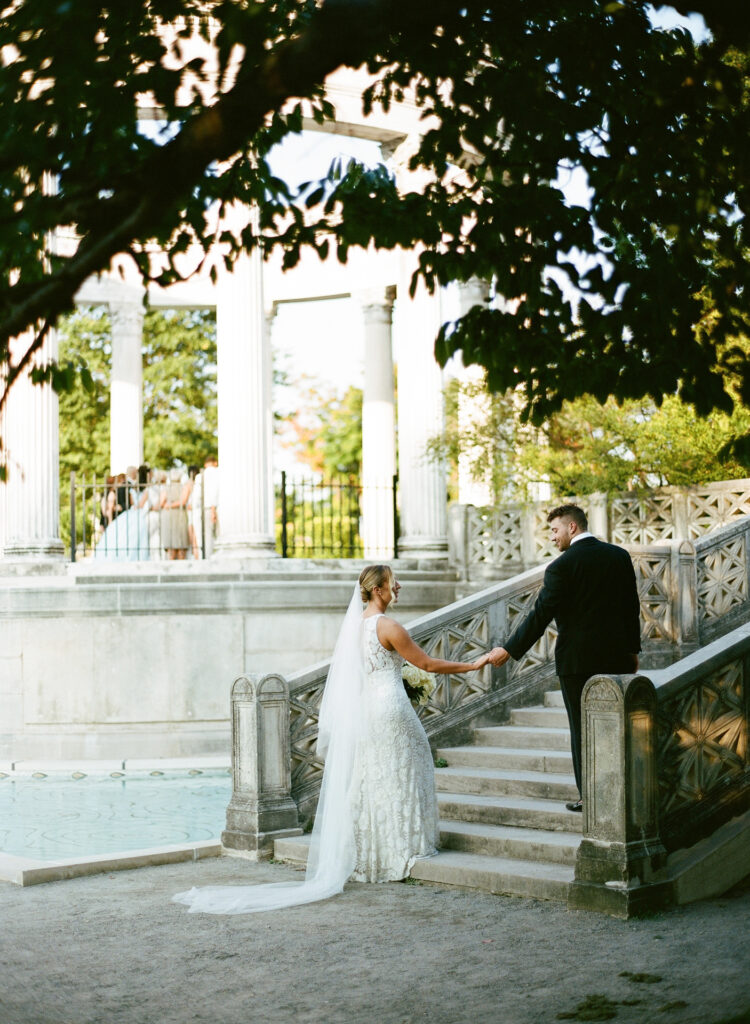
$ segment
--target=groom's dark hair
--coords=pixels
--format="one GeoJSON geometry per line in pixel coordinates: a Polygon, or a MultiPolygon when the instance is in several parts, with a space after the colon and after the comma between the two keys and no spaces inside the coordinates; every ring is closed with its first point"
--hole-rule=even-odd
{"type": "Polygon", "coordinates": [[[563,504],[550,511],[547,517],[547,522],[550,523],[557,518],[566,518],[574,521],[581,532],[586,532],[588,528],[588,523],[586,515],[582,509],[578,506],[573,504],[563,504]]]}

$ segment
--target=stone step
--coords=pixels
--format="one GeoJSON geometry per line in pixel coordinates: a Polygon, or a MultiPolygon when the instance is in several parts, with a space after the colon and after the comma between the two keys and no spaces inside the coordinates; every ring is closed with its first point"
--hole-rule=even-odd
{"type": "Polygon", "coordinates": [[[511,725],[550,728],[567,728],[568,724],[567,714],[564,709],[539,706],[516,709],[511,711],[510,719],[511,725]]]}
{"type": "MultiPolygon", "coordinates": [[[[489,857],[502,857],[533,862],[554,863],[572,866],[575,862],[576,852],[581,839],[581,835],[570,832],[548,832],[532,829],[445,820],[440,820],[442,850],[458,851],[489,857]]],[[[311,838],[310,834],[276,840],[274,847],[274,858],[301,867],[306,865],[311,838]]]]}
{"type": "Polygon", "coordinates": [[[565,901],[574,875],[574,869],[570,866],[552,863],[535,862],[454,851],[444,851],[431,858],[417,861],[410,872],[412,878],[430,882],[478,889],[492,894],[521,896],[542,899],[565,901]]]}
{"type": "Polygon", "coordinates": [[[436,756],[448,761],[448,767],[484,767],[498,769],[517,769],[528,771],[572,773],[573,767],[572,757],[563,751],[515,747],[471,746],[438,748],[436,756]]]}
{"type": "Polygon", "coordinates": [[[521,797],[438,793],[438,802],[441,818],[456,821],[570,832],[580,832],[582,827],[582,813],[567,810],[563,801],[521,797]]]}
{"type": "Polygon", "coordinates": [[[582,835],[569,832],[556,832],[525,828],[443,820],[441,824],[441,847],[445,850],[453,850],[495,857],[510,857],[514,859],[574,865],[577,851],[582,835]]]}
{"type": "Polygon", "coordinates": [[[530,728],[525,726],[511,725],[483,727],[474,728],[473,735],[475,743],[479,746],[530,748],[547,750],[570,751],[570,736],[568,728],[530,728]]]}
{"type": "Polygon", "coordinates": [[[564,801],[578,799],[578,791],[573,774],[551,773],[532,771],[496,769],[481,767],[449,767],[435,770],[437,792],[461,794],[500,795],[528,796],[543,799],[564,801]]]}
{"type": "Polygon", "coordinates": [[[544,698],[544,706],[548,707],[565,708],[562,692],[559,690],[554,690],[552,691],[546,691],[544,698]]]}
{"type": "Polygon", "coordinates": [[[274,840],[274,859],[297,866],[306,867],[311,835],[309,834],[299,836],[274,840]]]}

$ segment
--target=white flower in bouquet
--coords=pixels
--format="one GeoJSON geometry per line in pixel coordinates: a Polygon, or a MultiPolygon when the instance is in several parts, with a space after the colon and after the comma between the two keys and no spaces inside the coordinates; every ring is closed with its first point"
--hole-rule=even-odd
{"type": "Polygon", "coordinates": [[[406,662],[402,670],[402,675],[404,687],[409,700],[421,707],[426,705],[435,689],[437,684],[435,675],[420,669],[406,662]]]}

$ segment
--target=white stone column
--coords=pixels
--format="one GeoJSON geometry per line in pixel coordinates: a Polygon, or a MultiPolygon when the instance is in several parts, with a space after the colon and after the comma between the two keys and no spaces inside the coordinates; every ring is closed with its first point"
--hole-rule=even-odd
{"type": "Polygon", "coordinates": [[[393,497],[392,488],[396,466],[395,443],[395,400],[391,333],[392,311],[395,288],[389,288],[384,291],[363,292],[358,296],[361,306],[364,325],[364,377],[362,423],[362,497],[364,553],[366,559],[390,559],[394,552],[393,497]]]}
{"type": "Polygon", "coordinates": [[[239,256],[232,272],[224,274],[219,280],[217,306],[217,351],[218,438],[220,482],[219,505],[219,532],[215,554],[222,557],[275,557],[272,446],[271,364],[263,299],[262,262],[259,250],[239,256]]]}
{"type": "MultiPolygon", "coordinates": [[[[456,375],[460,384],[471,387],[472,392],[482,388],[482,392],[472,397],[461,391],[458,400],[458,425],[460,434],[466,434],[479,422],[489,416],[490,396],[482,386],[485,379],[485,369],[475,364],[464,367],[459,354],[456,375]]],[[[479,453],[469,446],[460,451],[458,462],[458,500],[460,504],[473,505],[479,507],[491,505],[493,501],[492,484],[489,473],[482,479],[476,479],[471,467],[479,453]]],[[[486,305],[489,299],[489,285],[478,277],[458,284],[459,316],[462,317],[477,305],[486,305]]]]}
{"type": "Polygon", "coordinates": [[[110,301],[109,305],[112,339],[112,366],[110,420],[110,468],[112,473],[124,473],[129,466],[139,466],[143,461],[143,397],[142,374],[142,337],[144,313],[142,298],[135,296],[131,299],[120,301],[110,301]]]}
{"type": "MultiPolygon", "coordinates": [[[[0,532],[3,539],[4,562],[61,563],[65,551],[59,536],[59,467],[58,398],[49,384],[33,384],[28,370],[16,380],[11,390],[0,427],[8,478],[2,489],[1,505],[4,519],[0,532]]],[[[57,336],[55,331],[50,331],[43,346],[34,356],[32,366],[44,366],[57,357],[57,336]]],[[[32,342],[35,335],[28,333],[11,342],[11,360],[16,364],[32,342]]]]}
{"type": "Polygon", "coordinates": [[[413,299],[408,297],[409,277],[405,274],[399,289],[395,320],[397,343],[398,381],[398,425],[400,524],[399,555],[422,559],[447,559],[446,469],[444,464],[426,456],[427,443],[444,430],[443,374],[434,357],[434,342],[441,323],[441,305],[439,291],[432,295],[420,285],[413,299]]]}

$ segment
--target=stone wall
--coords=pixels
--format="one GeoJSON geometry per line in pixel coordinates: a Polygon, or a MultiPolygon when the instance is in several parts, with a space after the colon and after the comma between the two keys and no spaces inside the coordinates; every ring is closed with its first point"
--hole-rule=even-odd
{"type": "MultiPolygon", "coordinates": [[[[230,751],[230,692],[233,681],[242,674],[275,671],[290,673],[330,656],[359,566],[326,580],[323,572],[274,573],[271,577],[195,578],[68,578],[5,580],[0,584],[0,761],[182,756],[230,751]]],[[[454,585],[442,574],[406,573],[397,618],[411,619],[453,601],[454,585]]]]}

